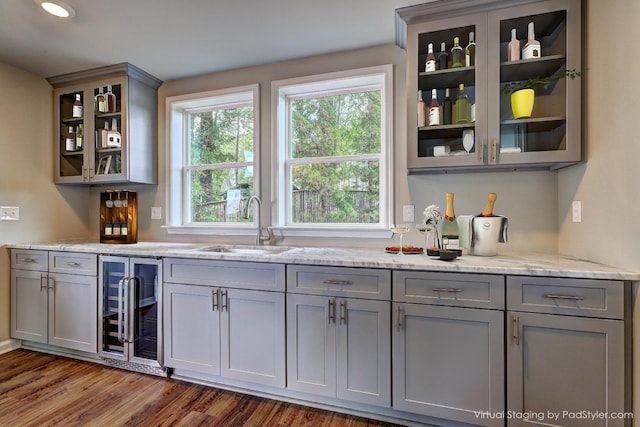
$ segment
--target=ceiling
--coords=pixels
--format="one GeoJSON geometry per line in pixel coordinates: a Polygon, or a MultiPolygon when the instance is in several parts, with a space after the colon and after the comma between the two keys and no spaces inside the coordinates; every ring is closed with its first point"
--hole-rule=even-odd
{"type": "Polygon", "coordinates": [[[76,10],[76,17],[68,19],[56,18],[46,13],[32,0],[0,0],[0,61],[45,77],[53,76],[127,61],[164,81],[208,73],[394,42],[395,38],[395,9],[428,1],[424,0],[136,0],[64,0],[76,10]]]}

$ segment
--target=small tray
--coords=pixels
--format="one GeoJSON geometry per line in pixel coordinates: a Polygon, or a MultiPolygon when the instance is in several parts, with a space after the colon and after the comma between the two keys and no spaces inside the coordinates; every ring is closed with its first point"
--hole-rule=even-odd
{"type": "MultiPolygon", "coordinates": [[[[424,252],[423,248],[413,247],[404,247],[403,250],[403,254],[410,255],[423,254],[424,252]]],[[[399,254],[399,247],[395,247],[391,246],[393,247],[386,247],[385,250],[386,253],[395,254],[399,254]]]]}

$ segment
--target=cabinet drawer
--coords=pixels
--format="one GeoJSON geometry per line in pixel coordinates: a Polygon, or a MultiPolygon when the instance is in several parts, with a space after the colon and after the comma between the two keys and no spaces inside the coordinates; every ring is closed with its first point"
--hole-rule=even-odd
{"type": "Polygon", "coordinates": [[[40,250],[33,250],[11,249],[11,264],[12,268],[27,270],[48,271],[48,251],[40,250]]]}
{"type": "Polygon", "coordinates": [[[285,291],[285,266],[281,264],[234,261],[226,261],[170,258],[164,258],[164,281],[173,283],[194,284],[235,288],[278,291],[285,291]]]}
{"type": "Polygon", "coordinates": [[[508,276],[507,281],[507,306],[509,310],[555,314],[560,314],[619,319],[624,319],[624,282],[608,280],[558,278],[530,277],[508,276]]]}
{"type": "Polygon", "coordinates": [[[504,276],[456,273],[442,273],[411,271],[393,271],[393,300],[399,302],[468,307],[500,309],[504,309],[505,297],[504,276]]]}
{"type": "Polygon", "coordinates": [[[287,270],[287,292],[320,295],[333,295],[360,298],[390,300],[391,271],[386,270],[340,267],[310,266],[288,265],[287,270]]]}
{"type": "Polygon", "coordinates": [[[97,254],[90,254],[67,252],[49,252],[49,271],[51,272],[69,274],[95,276],[97,275],[97,254]]]}

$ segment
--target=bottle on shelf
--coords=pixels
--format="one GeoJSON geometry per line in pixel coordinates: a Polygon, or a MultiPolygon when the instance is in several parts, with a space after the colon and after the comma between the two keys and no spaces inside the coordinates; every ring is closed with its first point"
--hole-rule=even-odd
{"type": "Polygon", "coordinates": [[[99,131],[98,130],[97,146],[100,148],[106,148],[108,147],[107,143],[109,130],[109,123],[105,121],[104,128],[99,131]]]}
{"type": "Polygon", "coordinates": [[[469,33],[469,42],[465,49],[465,66],[470,67],[475,66],[476,48],[476,44],[474,40],[474,33],[473,31],[469,33]]]}
{"type": "Polygon", "coordinates": [[[437,99],[437,90],[432,88],[432,97],[431,102],[429,108],[429,126],[433,126],[440,125],[441,121],[440,106],[437,99]]]}
{"type": "Polygon", "coordinates": [[[508,61],[515,61],[520,60],[520,41],[517,39],[516,30],[514,27],[511,31],[511,39],[508,45],[508,61]]]}
{"type": "Polygon", "coordinates": [[[75,94],[75,100],[72,106],[72,117],[75,118],[82,118],[83,116],[83,105],[81,99],[81,94],[77,93],[79,94],[75,94]]]}
{"type": "Polygon", "coordinates": [[[454,200],[454,193],[446,193],[446,209],[442,224],[442,230],[441,234],[443,239],[443,245],[445,249],[459,249],[459,231],[453,204],[454,200]]]}
{"type": "Polygon", "coordinates": [[[116,111],[116,97],[114,93],[112,91],[112,87],[111,85],[107,85],[107,91],[104,96],[105,100],[106,112],[111,113],[115,113],[116,111]]]}
{"type": "Polygon", "coordinates": [[[121,234],[121,226],[118,217],[112,219],[112,235],[116,236],[120,236],[121,234]]]}
{"type": "Polygon", "coordinates": [[[429,42],[428,47],[428,52],[427,57],[425,63],[425,72],[431,72],[436,71],[436,60],[435,56],[433,52],[433,44],[429,42]]]}
{"type": "Polygon", "coordinates": [[[443,70],[448,68],[448,62],[449,56],[446,50],[446,44],[445,42],[441,42],[441,50],[439,54],[437,59],[438,61],[438,69],[443,70]]]}
{"type": "Polygon", "coordinates": [[[113,233],[113,225],[111,221],[107,220],[107,223],[105,224],[104,233],[105,236],[111,236],[113,233]]]}
{"type": "Polygon", "coordinates": [[[125,205],[120,220],[120,227],[121,229],[120,233],[123,237],[128,235],[128,223],[127,219],[128,215],[127,214],[127,209],[125,205]]]}
{"type": "Polygon", "coordinates": [[[541,49],[540,42],[535,39],[534,23],[529,21],[528,26],[528,40],[523,49],[522,50],[522,59],[524,60],[537,58],[541,58],[541,49]]]}
{"type": "Polygon", "coordinates": [[[75,137],[75,148],[78,152],[79,151],[83,150],[83,137],[84,133],[83,124],[79,124],[77,127],[75,137]]]}
{"type": "Polygon", "coordinates": [[[451,67],[454,68],[463,67],[464,63],[464,54],[462,49],[459,43],[459,37],[454,37],[454,44],[451,51],[451,59],[452,63],[451,67]]]}
{"type": "Polygon", "coordinates": [[[497,198],[497,194],[495,193],[490,193],[487,200],[486,204],[481,214],[479,215],[482,217],[490,217],[494,216],[493,213],[494,205],[497,198]]]}
{"type": "Polygon", "coordinates": [[[464,89],[464,84],[461,83],[459,86],[459,92],[455,104],[455,109],[456,123],[469,123],[469,114],[468,97],[464,89]]]}
{"type": "Polygon", "coordinates": [[[75,135],[73,126],[68,126],[68,131],[65,137],[65,148],[67,152],[72,152],[76,150],[76,146],[75,135]]]}
{"type": "Polygon", "coordinates": [[[112,148],[116,148],[121,147],[121,135],[118,130],[117,123],[117,119],[112,117],[111,129],[107,133],[106,146],[112,148]]]}
{"type": "Polygon", "coordinates": [[[418,113],[418,127],[422,127],[426,126],[426,105],[423,99],[422,92],[420,89],[418,92],[418,103],[417,107],[418,113]]]}
{"type": "Polygon", "coordinates": [[[101,87],[99,88],[98,89],[98,93],[95,98],[95,114],[106,113],[107,111],[105,97],[103,93],[103,88],[101,87]]]}
{"type": "Polygon", "coordinates": [[[442,104],[441,109],[442,121],[444,125],[449,125],[453,123],[452,118],[452,102],[450,98],[450,92],[449,88],[445,88],[445,98],[442,104]]]}

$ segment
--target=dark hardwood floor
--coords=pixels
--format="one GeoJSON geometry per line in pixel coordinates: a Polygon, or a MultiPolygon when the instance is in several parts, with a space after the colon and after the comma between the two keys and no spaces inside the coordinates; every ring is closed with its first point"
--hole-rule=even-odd
{"type": "Polygon", "coordinates": [[[0,356],[0,427],[35,426],[206,426],[325,426],[356,427],[373,426],[386,427],[394,425],[385,423],[242,394],[194,384],[122,370],[91,363],[19,349],[0,356]]]}

